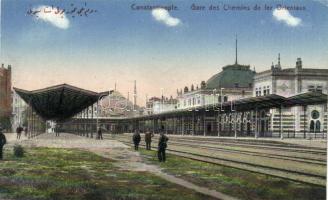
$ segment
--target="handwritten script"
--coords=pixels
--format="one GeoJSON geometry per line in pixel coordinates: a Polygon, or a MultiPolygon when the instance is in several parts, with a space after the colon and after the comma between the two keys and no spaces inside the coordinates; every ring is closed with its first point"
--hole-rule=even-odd
{"type": "Polygon", "coordinates": [[[59,16],[63,18],[65,14],[70,16],[73,18],[75,18],[77,16],[83,17],[82,16],[88,17],[90,14],[98,12],[96,9],[94,9],[88,8],[86,3],[85,2],[83,6],[76,6],[72,3],[69,8],[61,8],[58,6],[50,5],[52,6],[44,6],[36,8],[31,8],[27,11],[27,15],[33,16],[37,18],[39,14],[54,14],[59,16]]]}

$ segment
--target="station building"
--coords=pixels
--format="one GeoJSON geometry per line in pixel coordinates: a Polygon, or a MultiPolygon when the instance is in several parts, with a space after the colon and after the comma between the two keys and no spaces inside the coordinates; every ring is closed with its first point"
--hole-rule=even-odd
{"type": "MultiPolygon", "coordinates": [[[[308,92],[315,92],[327,94],[328,80],[328,69],[319,69],[303,68],[303,66],[301,58],[297,58],[295,67],[289,68],[282,68],[280,61],[280,54],[276,65],[272,64],[271,69],[258,73],[254,77],[254,81],[253,96],[265,96],[273,94],[279,95],[285,97],[289,97],[308,92]]],[[[316,104],[318,105],[298,106],[290,107],[286,108],[282,108],[282,124],[280,124],[279,113],[278,109],[263,110],[260,114],[260,132],[263,136],[278,133],[281,125],[284,132],[288,134],[302,134],[304,128],[308,133],[319,134],[318,136],[324,132],[326,132],[325,127],[327,127],[327,104],[316,104]]]]}

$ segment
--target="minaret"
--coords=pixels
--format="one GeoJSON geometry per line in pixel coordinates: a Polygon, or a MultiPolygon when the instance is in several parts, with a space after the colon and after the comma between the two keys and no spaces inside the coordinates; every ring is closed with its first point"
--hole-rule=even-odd
{"type": "Polygon", "coordinates": [[[236,55],[235,62],[236,66],[238,63],[238,56],[237,52],[238,54],[237,49],[238,48],[237,44],[238,40],[237,42],[237,33],[236,35],[236,42],[235,46],[236,44],[235,51],[235,55],[236,53],[235,57],[236,55]]]}
{"type": "Polygon", "coordinates": [[[281,69],[280,57],[280,53],[278,53],[278,64],[277,65],[278,69],[281,69]]]}
{"type": "Polygon", "coordinates": [[[115,81],[114,90],[115,91],[116,91],[116,87],[117,85],[115,81]]]}
{"type": "Polygon", "coordinates": [[[134,82],[134,95],[133,96],[134,100],[133,104],[134,103],[133,107],[135,110],[135,108],[137,104],[137,92],[136,83],[136,79],[134,82]]]}

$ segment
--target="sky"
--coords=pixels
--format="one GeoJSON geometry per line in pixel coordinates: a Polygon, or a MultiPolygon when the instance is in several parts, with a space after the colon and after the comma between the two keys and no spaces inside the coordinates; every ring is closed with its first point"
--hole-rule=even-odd
{"type": "Polygon", "coordinates": [[[137,81],[138,104],[144,105],[146,97],[159,96],[163,90],[165,96],[176,96],[176,90],[192,84],[197,85],[203,80],[207,80],[213,75],[220,72],[222,67],[235,62],[235,38],[238,37],[238,63],[249,65],[258,72],[269,69],[272,62],[277,63],[277,54],[281,53],[281,63],[283,68],[295,67],[296,58],[301,57],[305,68],[328,68],[328,0],[306,1],[236,1],[190,1],[178,0],[174,1],[126,0],[91,0],[87,1],[73,0],[1,0],[1,63],[13,66],[13,87],[31,90],[64,83],[99,92],[113,89],[116,82],[117,88],[123,95],[133,94],[134,80],[137,81]],[[137,9],[143,6],[174,6],[175,10],[168,10],[163,8],[137,9]],[[75,7],[82,10],[82,16],[73,11],[75,7]],[[215,6],[220,10],[209,10],[211,5],[215,6]],[[288,10],[282,9],[278,5],[289,6],[288,10]]]}

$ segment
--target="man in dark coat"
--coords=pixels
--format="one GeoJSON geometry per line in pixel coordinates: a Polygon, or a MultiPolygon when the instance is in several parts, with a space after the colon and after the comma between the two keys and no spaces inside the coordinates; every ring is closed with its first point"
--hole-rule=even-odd
{"type": "Polygon", "coordinates": [[[162,132],[160,135],[159,139],[158,148],[158,156],[159,162],[165,162],[166,160],[166,154],[165,152],[167,147],[168,137],[162,132]]]}
{"type": "Polygon", "coordinates": [[[98,130],[97,134],[98,132],[97,138],[103,140],[102,131],[101,126],[100,128],[99,126],[98,130]]]}
{"type": "Polygon", "coordinates": [[[140,135],[139,130],[136,130],[134,134],[133,135],[133,141],[135,149],[136,150],[138,150],[138,147],[141,140],[141,136],[140,135]]]}
{"type": "Polygon", "coordinates": [[[146,149],[149,150],[151,150],[151,143],[152,137],[155,135],[149,131],[148,130],[145,134],[146,149]]]}
{"type": "Polygon", "coordinates": [[[19,126],[16,128],[17,138],[18,139],[22,138],[21,137],[21,136],[23,129],[21,126],[19,126]]]}
{"type": "Polygon", "coordinates": [[[2,131],[4,130],[2,128],[0,124],[0,160],[4,159],[3,158],[3,147],[6,143],[6,141],[7,143],[6,138],[2,131]]]}

